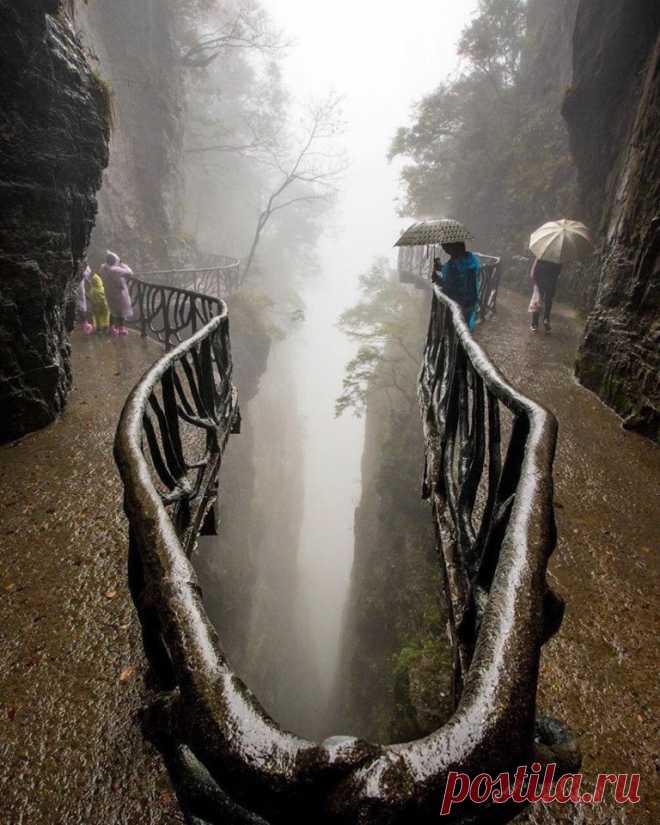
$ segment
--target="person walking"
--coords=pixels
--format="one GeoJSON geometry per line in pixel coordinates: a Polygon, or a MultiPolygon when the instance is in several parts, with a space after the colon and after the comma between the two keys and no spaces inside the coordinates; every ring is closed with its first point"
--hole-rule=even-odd
{"type": "Polygon", "coordinates": [[[128,331],[125,325],[126,320],[132,318],[132,303],[126,277],[133,274],[132,270],[125,264],[121,262],[119,256],[108,250],[106,257],[106,261],[101,268],[101,276],[105,291],[105,295],[110,311],[110,336],[127,335],[128,331]]]}
{"type": "Polygon", "coordinates": [[[530,304],[531,320],[531,333],[537,333],[539,325],[539,321],[542,313],[545,332],[550,334],[551,330],[550,318],[558,281],[562,268],[561,264],[539,259],[535,259],[530,272],[533,288],[532,300],[530,304]]]}
{"type": "Polygon", "coordinates": [[[480,284],[480,263],[478,258],[472,253],[466,250],[465,242],[441,243],[443,251],[449,256],[449,260],[438,269],[439,259],[435,259],[432,279],[448,297],[460,305],[466,322],[471,332],[476,326],[479,308],[480,284]]]}
{"type": "Polygon", "coordinates": [[[529,248],[535,257],[530,273],[533,285],[533,293],[529,308],[531,315],[531,333],[537,333],[542,310],[544,327],[547,334],[551,331],[550,317],[557,284],[563,265],[586,258],[593,252],[593,242],[588,228],[581,222],[567,219],[546,222],[530,236],[529,248]]]}

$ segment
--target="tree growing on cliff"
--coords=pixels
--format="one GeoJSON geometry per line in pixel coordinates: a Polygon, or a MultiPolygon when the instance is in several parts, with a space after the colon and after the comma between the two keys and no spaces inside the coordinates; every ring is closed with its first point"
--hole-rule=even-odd
{"type": "Polygon", "coordinates": [[[181,55],[181,63],[189,68],[200,69],[206,68],[224,54],[233,51],[259,52],[271,56],[285,48],[288,44],[282,32],[273,26],[269,16],[257,0],[238,0],[238,2],[226,2],[219,5],[211,0],[187,0],[187,9],[189,20],[188,32],[181,55]]]}
{"type": "Polygon", "coordinates": [[[308,107],[303,114],[299,139],[290,146],[284,141],[273,146],[263,147],[262,160],[274,173],[275,183],[259,213],[253,238],[244,268],[244,279],[248,275],[264,230],[274,215],[292,207],[328,207],[332,204],[342,174],[346,168],[345,154],[337,145],[336,141],[342,129],[340,106],[341,99],[332,92],[327,98],[308,107]]]}
{"type": "Polygon", "coordinates": [[[358,416],[363,414],[370,396],[378,392],[388,397],[397,396],[397,403],[391,405],[392,409],[402,407],[409,413],[416,407],[416,375],[420,364],[422,340],[420,333],[420,296],[397,281],[386,259],[378,259],[368,271],[359,278],[363,299],[340,316],[339,326],[347,335],[361,344],[355,357],[347,364],[341,393],[336,402],[335,410],[337,417],[350,408],[358,416]]]}

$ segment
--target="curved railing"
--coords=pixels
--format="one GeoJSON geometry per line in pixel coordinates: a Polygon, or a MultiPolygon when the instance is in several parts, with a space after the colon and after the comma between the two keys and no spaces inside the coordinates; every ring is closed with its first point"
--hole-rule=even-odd
{"type": "MultiPolygon", "coordinates": [[[[426,250],[421,249],[415,254],[415,247],[400,247],[400,251],[409,254],[407,258],[400,254],[398,266],[399,282],[413,285],[418,289],[432,291],[431,268],[434,257],[441,252],[438,247],[430,247],[426,250]]],[[[479,306],[479,320],[484,321],[496,314],[498,292],[501,279],[501,258],[476,252],[474,253],[481,264],[480,275],[479,306]]]]}
{"type": "Polygon", "coordinates": [[[124,276],[127,283],[132,304],[133,314],[128,324],[139,330],[143,337],[150,337],[163,344],[167,351],[189,338],[211,321],[215,317],[226,311],[226,307],[220,298],[186,289],[173,287],[165,284],[148,282],[138,277],[124,276]]]}
{"type": "Polygon", "coordinates": [[[147,271],[136,274],[143,281],[160,283],[174,288],[183,289],[219,298],[226,299],[239,289],[241,284],[240,260],[229,256],[214,256],[212,265],[202,267],[147,271]]]}
{"type": "Polygon", "coordinates": [[[480,274],[480,292],[479,299],[480,306],[479,317],[483,322],[496,313],[498,292],[501,278],[501,260],[499,257],[476,253],[481,265],[480,274]]]}
{"type": "MultiPolygon", "coordinates": [[[[145,649],[163,694],[145,718],[165,757],[182,802],[193,818],[209,823],[368,823],[372,825],[437,822],[441,796],[450,770],[497,775],[538,758],[535,697],[541,645],[560,624],[561,604],[546,587],[546,565],[555,541],[552,495],[552,466],[556,435],[554,416],[510,387],[470,336],[458,307],[436,289],[419,388],[427,447],[424,493],[431,501],[446,576],[456,668],[454,713],[448,722],[424,740],[382,747],[348,737],[335,737],[316,744],[286,732],[269,717],[225,659],[218,636],[205,611],[190,555],[214,500],[224,444],[237,419],[225,304],[204,326],[159,361],[131,393],[119,423],[114,452],[125,488],[125,508],[130,527],[129,582],[142,624],[145,649]],[[507,443],[502,461],[500,443],[507,443]]],[[[475,812],[482,821],[494,821],[493,809],[483,805],[475,812]]],[[[498,806],[498,821],[519,811],[498,806]]],[[[467,815],[464,807],[456,807],[451,820],[467,815]]]]}

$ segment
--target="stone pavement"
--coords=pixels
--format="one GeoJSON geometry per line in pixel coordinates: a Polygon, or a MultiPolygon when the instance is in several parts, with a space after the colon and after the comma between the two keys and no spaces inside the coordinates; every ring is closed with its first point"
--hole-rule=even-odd
{"type": "Polygon", "coordinates": [[[126,583],[127,528],[120,506],[122,490],[112,457],[113,434],[127,393],[147,367],[162,353],[162,348],[133,334],[124,339],[86,338],[76,333],[73,337],[74,388],[63,419],[13,445],[0,448],[0,701],[0,824],[5,825],[172,825],[183,822],[158,753],[144,740],[135,716],[144,698],[141,638],[126,583]]]}
{"type": "MultiPolygon", "coordinates": [[[[1,449],[0,551],[0,824],[5,825],[176,825],[183,821],[158,754],[143,738],[136,715],[145,697],[144,668],[139,631],[126,586],[126,523],[120,510],[121,488],[111,455],[114,432],[126,394],[162,349],[135,336],[112,340],[74,336],[75,387],[64,417],[47,429],[1,449]]],[[[649,441],[621,429],[620,420],[573,380],[572,366],[580,329],[578,318],[558,306],[552,336],[529,334],[525,299],[503,289],[498,318],[478,329],[478,338],[510,381],[558,415],[560,432],[555,470],[559,544],[550,566],[550,583],[568,602],[562,631],[544,648],[539,695],[540,709],[566,721],[580,739],[586,773],[639,771],[642,775],[642,802],[623,810],[610,801],[596,808],[536,808],[522,814],[518,822],[611,825],[660,822],[660,808],[654,784],[657,766],[657,708],[658,525],[660,521],[660,449],[649,441]]]]}
{"type": "Polygon", "coordinates": [[[567,307],[557,306],[551,335],[529,333],[528,299],[502,289],[497,318],[479,328],[477,338],[506,377],[521,390],[553,411],[559,420],[559,437],[554,476],[559,541],[550,565],[549,584],[568,601],[561,632],[545,646],[540,677],[539,709],[567,722],[580,739],[585,773],[591,778],[598,772],[641,772],[641,803],[621,809],[607,795],[608,803],[579,810],[572,806],[537,807],[516,820],[537,823],[562,822],[613,825],[620,823],[655,825],[660,822],[660,802],[657,783],[659,686],[657,668],[660,661],[658,639],[658,555],[660,532],[660,448],[647,439],[622,429],[620,419],[573,379],[573,363],[582,325],[567,307]]]}

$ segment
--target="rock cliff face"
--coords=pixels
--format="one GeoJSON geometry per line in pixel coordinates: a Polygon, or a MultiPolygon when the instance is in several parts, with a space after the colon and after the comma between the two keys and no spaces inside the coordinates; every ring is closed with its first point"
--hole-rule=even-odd
{"type": "Polygon", "coordinates": [[[184,121],[182,70],[175,35],[181,12],[174,0],[115,0],[111,3],[92,0],[76,11],[76,25],[85,44],[98,62],[98,70],[112,91],[113,128],[109,163],[99,195],[99,214],[92,237],[90,253],[94,264],[107,248],[112,249],[137,268],[165,267],[176,262],[182,243],[180,231],[183,190],[181,161],[184,121]]]}
{"type": "Polygon", "coordinates": [[[349,591],[344,613],[339,665],[329,717],[330,729],[348,731],[369,741],[388,742],[407,741],[430,733],[450,716],[451,653],[446,634],[447,616],[443,580],[428,503],[419,498],[419,479],[424,460],[424,444],[416,397],[418,368],[422,353],[411,356],[423,340],[428,321],[428,295],[411,292],[400,302],[411,329],[401,347],[393,341],[385,347],[381,369],[372,377],[366,405],[364,452],[362,456],[362,492],[354,519],[355,544],[349,591]],[[393,364],[397,371],[396,392],[382,390],[393,364]]]}
{"type": "Polygon", "coordinates": [[[598,294],[579,352],[576,370],[578,379],[624,417],[624,425],[657,439],[660,433],[660,121],[660,7],[656,0],[612,0],[605,5],[598,0],[581,0],[577,18],[574,45],[574,80],[564,106],[577,166],[584,211],[598,235],[600,247],[594,266],[598,281],[598,294]]]}
{"type": "Polygon", "coordinates": [[[418,489],[419,467],[423,465],[423,449],[417,415],[408,413],[393,439],[387,406],[373,397],[367,405],[365,443],[362,461],[362,495],[355,513],[355,551],[341,644],[341,654],[329,727],[382,743],[410,740],[427,734],[441,725],[450,714],[450,690],[451,654],[445,637],[446,613],[442,597],[443,585],[428,505],[420,500],[418,489]]]}
{"type": "MultiPolygon", "coordinates": [[[[546,221],[563,217],[580,218],[578,205],[576,171],[570,152],[568,130],[561,114],[561,106],[572,77],[572,39],[579,0],[528,0],[525,43],[522,54],[517,105],[521,112],[520,127],[513,144],[515,172],[507,191],[515,233],[514,242],[503,248],[505,255],[505,285],[528,294],[530,290],[529,263],[512,256],[529,255],[527,244],[530,232],[546,221]]],[[[559,283],[559,298],[588,311],[593,305],[595,289],[593,280],[572,268],[564,271],[559,283]]]]}
{"type": "Polygon", "coordinates": [[[0,197],[2,216],[0,223],[0,440],[11,440],[51,422],[63,408],[71,379],[68,338],[65,328],[66,295],[75,280],[90,237],[96,211],[96,194],[107,159],[107,92],[89,66],[69,21],[57,0],[0,0],[0,197]]]}

